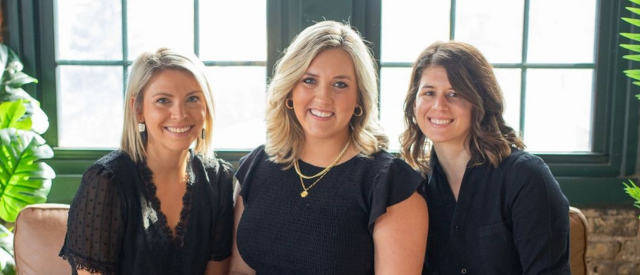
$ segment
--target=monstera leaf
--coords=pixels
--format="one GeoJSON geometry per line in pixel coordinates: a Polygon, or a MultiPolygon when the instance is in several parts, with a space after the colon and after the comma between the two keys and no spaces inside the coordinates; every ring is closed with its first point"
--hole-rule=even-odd
{"type": "Polygon", "coordinates": [[[11,274],[15,274],[15,265],[13,244],[14,234],[8,229],[0,224],[0,274],[5,275],[11,274]]]}
{"type": "Polygon", "coordinates": [[[32,131],[26,131],[13,128],[6,129],[0,129],[0,218],[9,222],[14,222],[19,212],[25,207],[32,204],[45,202],[51,187],[51,180],[55,177],[55,173],[52,168],[41,160],[53,157],[53,150],[46,144],[44,139],[32,131]]]}
{"type": "Polygon", "coordinates": [[[21,88],[24,84],[37,83],[36,79],[22,72],[23,66],[17,54],[4,44],[0,43],[0,65],[3,69],[0,79],[0,103],[11,101],[16,101],[21,100],[26,109],[22,119],[31,118],[32,122],[32,130],[39,134],[43,134],[48,129],[49,125],[48,117],[42,110],[38,101],[21,88]]]}
{"type": "Polygon", "coordinates": [[[10,128],[14,128],[22,130],[31,130],[32,126],[31,118],[23,117],[26,112],[26,107],[22,103],[22,99],[14,102],[5,102],[0,105],[0,129],[10,128]]]}

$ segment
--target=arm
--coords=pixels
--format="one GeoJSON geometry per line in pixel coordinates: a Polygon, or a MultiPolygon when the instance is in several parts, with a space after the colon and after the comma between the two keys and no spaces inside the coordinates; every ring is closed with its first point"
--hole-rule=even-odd
{"type": "Polygon", "coordinates": [[[374,254],[375,273],[379,275],[392,274],[421,274],[423,267],[427,242],[428,230],[428,216],[427,205],[424,199],[415,191],[410,197],[403,201],[387,208],[387,212],[379,217],[375,222],[373,234],[375,255],[374,254]]]}
{"type": "Polygon", "coordinates": [[[206,268],[205,275],[226,275],[228,271],[229,263],[229,259],[226,259],[222,261],[209,261],[206,268]]]}
{"type": "Polygon", "coordinates": [[[511,200],[512,204],[513,236],[523,270],[523,274],[569,274],[569,219],[568,215],[569,207],[568,202],[562,193],[558,184],[545,164],[540,159],[534,159],[527,162],[517,171],[521,171],[513,183],[519,188],[511,200]]]}
{"type": "Polygon", "coordinates": [[[241,189],[239,185],[236,185],[235,192],[235,197],[237,198],[235,203],[234,218],[234,228],[233,241],[232,254],[230,262],[230,270],[229,275],[254,275],[257,273],[247,265],[242,258],[237,247],[237,230],[239,222],[244,210],[243,200],[239,193],[241,189]]]}

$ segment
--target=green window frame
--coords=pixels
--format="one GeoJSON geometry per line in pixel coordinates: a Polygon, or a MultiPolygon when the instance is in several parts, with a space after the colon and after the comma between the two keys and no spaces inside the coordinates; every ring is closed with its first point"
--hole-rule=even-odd
{"type": "MultiPolygon", "coordinates": [[[[622,181],[629,178],[637,180],[638,168],[638,102],[632,95],[639,93],[622,72],[632,67],[631,63],[621,58],[627,52],[618,45],[629,42],[617,34],[630,31],[632,27],[619,19],[623,16],[631,16],[621,1],[599,0],[597,4],[598,20],[596,30],[596,55],[594,64],[526,64],[526,47],[523,51],[523,62],[516,64],[493,64],[497,68],[519,68],[524,71],[530,68],[591,68],[595,70],[594,77],[592,141],[592,152],[567,154],[538,154],[549,166],[572,204],[578,206],[607,204],[614,205],[631,203],[630,199],[622,190],[622,181]]],[[[58,174],[49,197],[50,202],[68,202],[75,192],[80,176],[86,167],[107,152],[103,150],[72,150],[56,148],[57,142],[56,91],[53,16],[53,0],[35,0],[13,1],[2,0],[5,8],[7,30],[4,41],[20,55],[25,65],[25,72],[41,80],[37,85],[27,85],[26,90],[40,101],[51,122],[51,127],[43,136],[54,147],[55,157],[48,162],[58,174]]],[[[326,19],[348,21],[362,33],[373,45],[374,58],[380,60],[380,48],[381,0],[325,0],[311,1],[289,0],[267,0],[267,79],[271,74],[271,69],[283,50],[297,33],[314,22],[326,19]]],[[[234,163],[248,151],[218,151],[217,155],[234,163]]],[[[266,65],[261,63],[223,63],[206,63],[210,66],[241,65],[266,65]]],[[[407,66],[411,64],[382,63],[382,67],[407,66]]],[[[129,64],[116,64],[123,67],[129,64]]]]}

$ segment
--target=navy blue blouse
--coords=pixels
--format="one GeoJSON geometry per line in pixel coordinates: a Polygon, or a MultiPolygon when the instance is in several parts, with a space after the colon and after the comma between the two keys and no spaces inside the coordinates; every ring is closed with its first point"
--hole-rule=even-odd
{"type": "Polygon", "coordinates": [[[540,158],[523,151],[513,149],[511,155],[503,160],[497,169],[490,165],[477,166],[466,169],[462,182],[457,203],[434,150],[431,155],[431,172],[423,193],[428,201],[430,220],[427,254],[423,274],[570,274],[569,257],[569,204],[548,167],[540,158]]]}

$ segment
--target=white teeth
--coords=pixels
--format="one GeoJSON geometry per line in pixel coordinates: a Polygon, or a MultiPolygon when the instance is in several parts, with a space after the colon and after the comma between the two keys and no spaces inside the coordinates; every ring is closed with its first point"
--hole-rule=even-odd
{"type": "Polygon", "coordinates": [[[437,125],[442,125],[450,123],[453,120],[449,119],[430,119],[431,122],[437,125]]]}
{"type": "Polygon", "coordinates": [[[191,126],[188,126],[183,128],[179,128],[167,127],[167,128],[170,132],[177,133],[183,133],[189,130],[190,128],[191,130],[191,126]]]}
{"type": "Polygon", "coordinates": [[[323,112],[318,110],[312,109],[311,108],[311,113],[316,116],[322,117],[324,118],[332,116],[334,114],[331,112],[323,112]]]}

